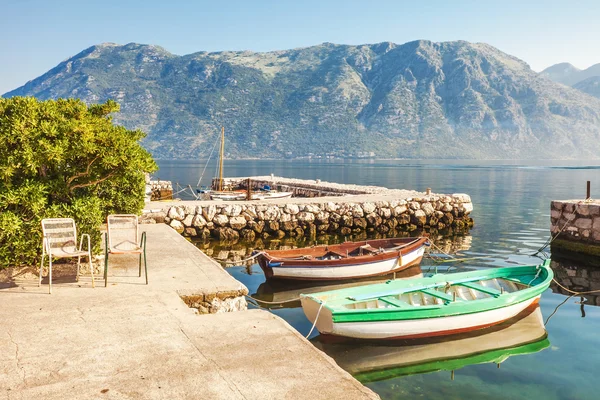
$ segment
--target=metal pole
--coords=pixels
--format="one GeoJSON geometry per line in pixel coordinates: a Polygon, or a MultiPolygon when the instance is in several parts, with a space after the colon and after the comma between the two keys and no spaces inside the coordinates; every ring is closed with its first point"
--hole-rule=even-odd
{"type": "Polygon", "coordinates": [[[591,198],[591,188],[590,181],[587,181],[587,191],[586,200],[591,198]]]}

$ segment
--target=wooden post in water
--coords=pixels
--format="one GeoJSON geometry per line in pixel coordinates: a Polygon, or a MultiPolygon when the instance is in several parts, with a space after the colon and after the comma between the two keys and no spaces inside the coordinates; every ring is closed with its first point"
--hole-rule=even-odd
{"type": "Polygon", "coordinates": [[[591,188],[590,181],[587,181],[587,187],[586,196],[586,200],[591,198],[591,188]]]}
{"type": "Polygon", "coordinates": [[[251,200],[251,180],[249,177],[247,180],[247,200],[251,200]]]}

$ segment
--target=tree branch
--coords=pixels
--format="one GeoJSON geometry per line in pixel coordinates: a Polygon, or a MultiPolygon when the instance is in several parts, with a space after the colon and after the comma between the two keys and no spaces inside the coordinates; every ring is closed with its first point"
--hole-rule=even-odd
{"type": "Polygon", "coordinates": [[[81,188],[91,186],[102,182],[108,179],[115,174],[115,170],[104,177],[87,183],[74,185],[71,187],[69,189],[71,193],[77,188],[81,188]]]}
{"type": "Polygon", "coordinates": [[[81,178],[79,177],[89,176],[90,169],[92,165],[99,157],[100,156],[97,156],[88,164],[85,172],[76,174],[67,180],[67,186],[70,186],[72,182],[76,179],[81,178]]]}

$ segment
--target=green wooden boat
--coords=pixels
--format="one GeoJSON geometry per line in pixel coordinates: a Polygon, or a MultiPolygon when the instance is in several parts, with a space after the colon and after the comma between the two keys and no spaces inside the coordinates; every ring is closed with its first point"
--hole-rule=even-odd
{"type": "Polygon", "coordinates": [[[301,303],[305,314],[321,333],[363,339],[417,338],[448,335],[490,327],[514,317],[531,305],[538,302],[542,292],[546,290],[554,277],[549,265],[551,260],[546,260],[539,265],[498,268],[448,274],[437,274],[431,277],[407,280],[391,280],[384,283],[331,291],[301,295],[301,303]]]}
{"type": "Polygon", "coordinates": [[[534,305],[513,319],[486,329],[458,335],[422,340],[410,340],[400,343],[387,341],[386,343],[360,342],[350,339],[343,342],[338,341],[332,342],[318,336],[312,340],[313,344],[330,356],[343,368],[363,383],[385,380],[401,376],[433,372],[445,370],[454,371],[469,365],[485,363],[501,363],[511,356],[531,354],[542,350],[550,346],[539,306],[534,305]]]}

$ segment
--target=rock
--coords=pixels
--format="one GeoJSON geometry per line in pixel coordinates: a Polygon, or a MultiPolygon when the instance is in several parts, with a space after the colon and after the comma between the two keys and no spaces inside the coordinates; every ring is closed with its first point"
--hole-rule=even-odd
{"type": "Polygon", "coordinates": [[[224,207],[223,208],[222,213],[230,217],[236,217],[240,215],[242,211],[242,206],[237,204],[231,204],[224,207]]]}
{"type": "Polygon", "coordinates": [[[382,218],[387,219],[391,217],[392,211],[388,208],[380,208],[379,210],[379,214],[382,218]]]}
{"type": "Polygon", "coordinates": [[[210,205],[206,207],[203,207],[202,212],[203,217],[204,217],[207,222],[212,222],[216,214],[216,206],[214,205],[210,205]]]}
{"type": "Polygon", "coordinates": [[[196,213],[196,206],[185,205],[183,208],[185,214],[188,215],[192,215],[192,218],[196,213]]]}
{"type": "Polygon", "coordinates": [[[247,223],[246,219],[242,216],[234,216],[229,219],[229,224],[232,228],[236,230],[240,230],[245,227],[247,223]]]}
{"type": "Polygon", "coordinates": [[[292,231],[298,226],[297,221],[289,220],[291,221],[285,221],[280,223],[279,225],[281,230],[288,232],[292,231]]]}
{"type": "Polygon", "coordinates": [[[423,226],[426,224],[427,218],[425,212],[422,210],[416,210],[411,220],[415,225],[419,226],[423,226]]]}
{"type": "Polygon", "coordinates": [[[207,222],[201,214],[199,214],[195,216],[192,222],[192,225],[197,228],[204,228],[202,227],[206,226],[207,222]]]}
{"type": "Polygon", "coordinates": [[[344,215],[342,217],[340,225],[343,227],[351,227],[353,224],[353,217],[349,215],[344,215]]]}
{"type": "Polygon", "coordinates": [[[297,216],[298,221],[305,222],[313,222],[315,219],[315,217],[313,213],[307,212],[300,212],[297,216]]]}
{"type": "Polygon", "coordinates": [[[265,224],[265,228],[268,232],[272,233],[276,231],[280,230],[280,226],[279,222],[275,221],[266,221],[265,224]]]}
{"type": "Polygon", "coordinates": [[[413,201],[409,203],[409,208],[412,210],[419,210],[421,207],[420,203],[416,202],[417,201],[413,201]]]}
{"type": "Polygon", "coordinates": [[[592,219],[586,218],[580,218],[575,220],[574,224],[577,228],[584,229],[591,229],[592,227],[592,219]]]}
{"type": "Polygon", "coordinates": [[[306,212],[314,214],[317,214],[320,210],[319,206],[314,204],[305,204],[303,210],[306,212]]]}
{"type": "Polygon", "coordinates": [[[249,221],[247,222],[247,226],[250,230],[251,229],[257,233],[262,233],[264,229],[265,225],[265,222],[263,221],[249,221]]]}
{"type": "Polygon", "coordinates": [[[169,225],[179,233],[182,233],[184,230],[184,226],[181,221],[174,219],[172,219],[169,225]]]}
{"type": "Polygon", "coordinates": [[[325,211],[319,211],[316,215],[316,217],[315,218],[317,222],[322,223],[320,224],[327,223],[329,220],[329,213],[325,211]]]}
{"type": "Polygon", "coordinates": [[[244,211],[243,209],[242,215],[248,220],[253,220],[257,219],[258,215],[254,206],[247,206],[247,207],[244,211]]]}
{"type": "Polygon", "coordinates": [[[256,234],[254,230],[250,229],[242,229],[240,233],[240,237],[245,241],[249,242],[253,242],[255,240],[256,236],[256,234]]]}
{"type": "Polygon", "coordinates": [[[367,221],[365,218],[361,218],[355,217],[353,220],[353,226],[364,230],[365,229],[367,228],[367,221]]]}
{"type": "Polygon", "coordinates": [[[330,222],[335,223],[339,223],[341,220],[341,215],[337,213],[331,213],[330,216],[330,222]]]}
{"type": "Polygon", "coordinates": [[[394,229],[397,227],[398,223],[397,219],[390,218],[392,219],[388,219],[385,221],[385,225],[389,227],[390,229],[394,229]]]}
{"type": "Polygon", "coordinates": [[[295,215],[299,213],[299,209],[298,205],[294,204],[285,204],[284,208],[284,212],[288,214],[295,215]]]}
{"type": "Polygon", "coordinates": [[[189,214],[184,218],[183,222],[182,222],[185,227],[191,227],[193,222],[194,216],[193,214],[189,214]]]}
{"type": "Polygon", "coordinates": [[[185,213],[183,209],[179,207],[175,206],[174,206],[169,209],[167,216],[172,220],[174,220],[183,221],[185,217],[185,213]]]}
{"type": "Polygon", "coordinates": [[[442,211],[446,213],[449,212],[451,212],[453,209],[452,205],[448,203],[447,203],[442,207],[442,211]]]}
{"type": "Polygon", "coordinates": [[[457,193],[459,194],[454,194],[453,193],[452,198],[455,202],[462,203],[471,203],[471,199],[469,195],[462,193],[457,193]]]}
{"type": "Polygon", "coordinates": [[[450,213],[445,213],[442,219],[442,223],[443,222],[447,225],[451,225],[454,219],[453,215],[450,213]]]}
{"type": "Polygon", "coordinates": [[[329,212],[333,212],[337,211],[338,207],[336,203],[331,202],[327,202],[326,204],[325,202],[325,211],[329,212]]]}
{"type": "Polygon", "coordinates": [[[407,210],[407,209],[406,205],[399,205],[394,208],[393,211],[392,215],[396,217],[397,217],[406,212],[407,210]]]}
{"type": "Polygon", "coordinates": [[[471,203],[463,203],[463,212],[466,216],[466,214],[470,214],[473,210],[473,204],[471,203]]]}
{"type": "Polygon", "coordinates": [[[292,221],[292,215],[290,214],[284,213],[280,215],[279,222],[282,223],[284,222],[288,222],[292,221]]]}
{"type": "Polygon", "coordinates": [[[345,226],[340,229],[340,234],[343,235],[350,235],[352,233],[352,229],[350,227],[346,226],[345,226]]]}
{"type": "Polygon", "coordinates": [[[214,217],[213,221],[215,225],[220,226],[222,227],[227,225],[229,223],[229,219],[226,215],[220,214],[219,214],[214,217]]]}
{"type": "Polygon", "coordinates": [[[197,233],[195,228],[193,227],[186,227],[184,230],[183,234],[186,236],[194,237],[197,236],[197,233]]]}
{"type": "Polygon", "coordinates": [[[262,219],[266,221],[271,221],[276,220],[279,218],[280,214],[280,209],[276,206],[269,206],[266,211],[264,211],[262,219]]]}
{"type": "Polygon", "coordinates": [[[426,202],[421,205],[421,210],[423,210],[426,216],[428,216],[432,215],[435,211],[434,207],[429,203],[426,202]]]}
{"type": "Polygon", "coordinates": [[[366,216],[366,219],[368,223],[368,226],[375,227],[379,226],[382,222],[382,218],[378,215],[376,213],[372,212],[366,216]]]}
{"type": "Polygon", "coordinates": [[[364,217],[364,212],[360,204],[359,204],[354,203],[350,205],[350,207],[352,214],[353,217],[361,218],[364,217]]]}
{"type": "Polygon", "coordinates": [[[397,218],[398,224],[401,225],[405,225],[409,223],[411,218],[412,217],[408,214],[403,214],[398,217],[397,218]]]}
{"type": "Polygon", "coordinates": [[[283,238],[284,236],[285,238],[285,232],[281,230],[276,230],[278,231],[273,232],[273,236],[274,236],[279,239],[283,238]]]}
{"type": "Polygon", "coordinates": [[[365,214],[367,215],[372,213],[375,211],[376,207],[374,203],[366,202],[362,204],[362,209],[364,213],[365,214]]]}

